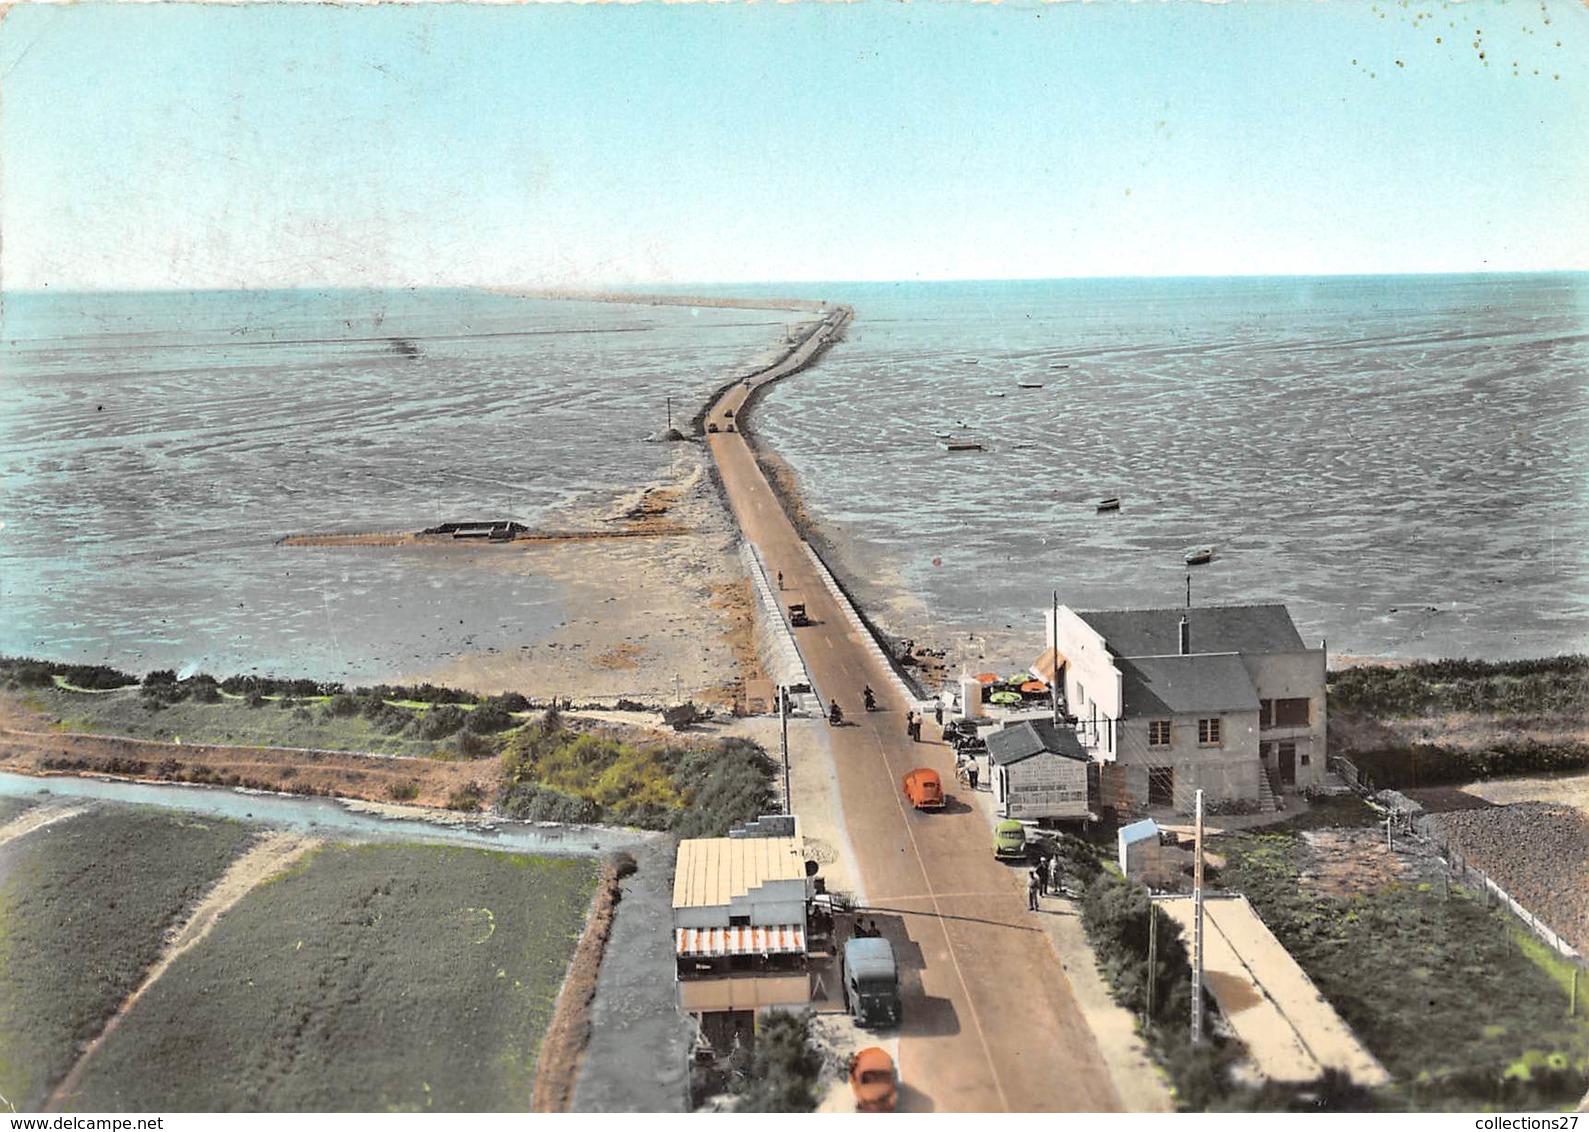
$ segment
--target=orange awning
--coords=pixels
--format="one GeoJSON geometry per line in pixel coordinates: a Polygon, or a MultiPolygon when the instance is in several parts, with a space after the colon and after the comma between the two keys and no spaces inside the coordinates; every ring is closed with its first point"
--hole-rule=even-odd
{"type": "Polygon", "coordinates": [[[1049,686],[1045,683],[1041,681],[1029,681],[1020,685],[1020,690],[1024,693],[1040,693],[1049,691],[1049,686]]]}
{"type": "Polygon", "coordinates": [[[995,684],[1000,682],[1002,678],[997,673],[985,673],[976,675],[974,679],[985,685],[995,684]]]}
{"type": "Polygon", "coordinates": [[[1058,668],[1062,668],[1067,662],[1066,658],[1053,649],[1047,649],[1032,666],[1030,671],[1044,681],[1051,684],[1056,681],[1058,668]]]}
{"type": "Polygon", "coordinates": [[[801,953],[805,952],[805,934],[803,926],[796,924],[783,925],[700,929],[676,928],[676,953],[680,956],[709,956],[801,953]]]}

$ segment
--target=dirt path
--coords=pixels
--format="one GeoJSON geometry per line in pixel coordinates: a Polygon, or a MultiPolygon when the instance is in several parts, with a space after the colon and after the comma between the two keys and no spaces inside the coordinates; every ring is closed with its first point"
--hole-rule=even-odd
{"type": "Polygon", "coordinates": [[[298,860],[322,844],[319,840],[278,831],[263,833],[249,850],[236,859],[181,923],[170,934],[165,948],[137,988],[126,998],[99,1034],[84,1048],[71,1069],[47,1100],[44,1112],[58,1111],[75,1094],[87,1066],[98,1049],[115,1031],[135,1004],[163,975],[180,956],[204,939],[222,915],[262,882],[285,871],[298,860]]]}
{"type": "Polygon", "coordinates": [[[0,826],[0,846],[44,827],[76,817],[92,808],[89,804],[73,803],[45,803],[28,810],[0,826]]]}

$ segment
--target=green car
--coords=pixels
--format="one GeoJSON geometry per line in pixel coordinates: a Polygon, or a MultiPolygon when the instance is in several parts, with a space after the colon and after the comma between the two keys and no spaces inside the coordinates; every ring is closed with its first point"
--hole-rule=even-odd
{"type": "Polygon", "coordinates": [[[1019,821],[1008,819],[999,822],[994,826],[993,838],[994,856],[999,859],[1016,859],[1025,858],[1027,851],[1026,829],[1019,821]]]}

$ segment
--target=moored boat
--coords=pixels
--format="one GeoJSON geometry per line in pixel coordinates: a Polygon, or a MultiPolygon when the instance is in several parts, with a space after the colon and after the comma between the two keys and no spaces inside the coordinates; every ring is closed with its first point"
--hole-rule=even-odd
{"type": "Polygon", "coordinates": [[[1098,502],[1096,506],[1096,512],[1103,512],[1118,511],[1121,506],[1121,501],[1120,497],[1108,497],[1098,502]]]}
{"type": "Polygon", "coordinates": [[[1214,556],[1214,547],[1201,547],[1188,552],[1184,560],[1187,566],[1208,564],[1214,556]]]}
{"type": "Polygon", "coordinates": [[[967,440],[953,440],[945,439],[939,441],[939,446],[948,452],[967,451],[982,451],[983,445],[978,442],[967,440]]]}

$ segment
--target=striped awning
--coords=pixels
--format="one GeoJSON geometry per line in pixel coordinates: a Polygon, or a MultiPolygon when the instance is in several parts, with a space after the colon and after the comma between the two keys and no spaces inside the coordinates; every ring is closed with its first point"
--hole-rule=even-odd
{"type": "Polygon", "coordinates": [[[805,934],[803,926],[796,924],[702,929],[676,928],[676,953],[680,956],[709,956],[801,953],[805,952],[805,934]]]}

